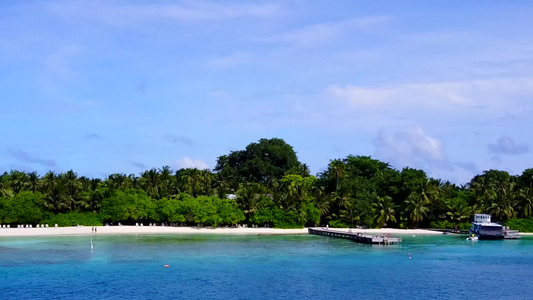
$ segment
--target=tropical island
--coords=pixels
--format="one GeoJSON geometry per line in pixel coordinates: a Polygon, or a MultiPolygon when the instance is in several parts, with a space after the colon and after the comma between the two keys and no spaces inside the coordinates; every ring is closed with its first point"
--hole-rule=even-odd
{"type": "Polygon", "coordinates": [[[514,176],[505,171],[489,170],[475,176],[469,183],[459,186],[448,181],[429,177],[424,171],[407,167],[397,171],[387,163],[365,156],[351,156],[330,161],[327,169],[313,177],[306,164],[299,161],[293,147],[281,139],[271,138],[249,144],[246,148],[218,157],[215,170],[182,169],[174,171],[167,166],[147,170],[139,175],[113,174],[104,179],[79,176],[73,170],[59,174],[51,171],[43,175],[13,170],[0,175],[0,223],[12,228],[20,224],[69,226],[82,225],[88,226],[150,224],[182,226],[209,226],[216,227],[244,225],[250,227],[290,228],[294,229],[321,225],[338,228],[449,228],[468,229],[474,213],[488,213],[511,228],[526,232],[533,232],[533,168],[527,169],[519,176],[514,176]]]}

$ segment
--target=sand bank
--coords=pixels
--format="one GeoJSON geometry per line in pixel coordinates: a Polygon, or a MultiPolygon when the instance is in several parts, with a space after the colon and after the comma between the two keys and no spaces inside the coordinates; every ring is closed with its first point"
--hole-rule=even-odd
{"type": "MultiPolygon", "coordinates": [[[[95,235],[140,234],[223,234],[246,235],[299,235],[308,233],[307,228],[299,229],[284,229],[262,228],[217,228],[195,227],[179,227],[157,226],[100,226],[96,227],[96,233],[92,231],[92,226],[75,226],[77,227],[41,228],[0,228],[0,237],[45,236],[76,235],[95,235]]],[[[389,233],[392,235],[436,235],[442,234],[440,232],[418,229],[341,229],[330,229],[333,230],[358,232],[372,234],[384,234],[389,233]]]]}
{"type": "Polygon", "coordinates": [[[107,235],[130,234],[223,234],[246,235],[294,235],[307,234],[307,229],[284,229],[262,228],[217,228],[195,227],[179,227],[157,226],[97,226],[95,234],[90,226],[75,227],[25,228],[0,228],[0,237],[46,236],[77,235],[107,235]]]}
{"type": "MultiPolygon", "coordinates": [[[[284,229],[262,228],[218,228],[196,227],[179,227],[157,226],[98,226],[95,234],[90,226],[75,227],[27,228],[0,228],[0,237],[48,236],[75,235],[109,235],[132,234],[222,234],[245,235],[300,235],[309,233],[307,228],[299,229],[284,229]]],[[[392,228],[372,229],[329,228],[333,230],[358,233],[364,233],[373,235],[378,234],[390,234],[394,236],[409,235],[441,235],[441,232],[421,229],[396,229],[392,228]]],[[[533,233],[519,233],[525,236],[531,236],[533,233]]]]}

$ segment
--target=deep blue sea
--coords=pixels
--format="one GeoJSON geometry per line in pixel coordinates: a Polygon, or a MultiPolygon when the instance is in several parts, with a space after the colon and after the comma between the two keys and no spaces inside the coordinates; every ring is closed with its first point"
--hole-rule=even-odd
{"type": "Polygon", "coordinates": [[[395,246],[377,246],[358,244],[351,241],[317,236],[231,236],[209,235],[122,235],[93,237],[94,252],[90,250],[90,237],[0,238],[0,299],[279,299],[533,299],[533,238],[525,237],[521,240],[467,242],[464,236],[405,236],[402,244],[395,246]]]}

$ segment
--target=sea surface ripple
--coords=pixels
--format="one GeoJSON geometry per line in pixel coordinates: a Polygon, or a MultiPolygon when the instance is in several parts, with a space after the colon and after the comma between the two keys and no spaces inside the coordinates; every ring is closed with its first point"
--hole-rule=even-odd
{"type": "Polygon", "coordinates": [[[0,299],[279,299],[533,299],[533,238],[525,237],[521,240],[467,242],[464,236],[404,236],[402,244],[394,246],[377,246],[357,244],[351,241],[317,236],[244,236],[190,235],[118,235],[118,236],[92,236],[94,251],[90,249],[91,237],[63,237],[0,238],[0,299]]]}

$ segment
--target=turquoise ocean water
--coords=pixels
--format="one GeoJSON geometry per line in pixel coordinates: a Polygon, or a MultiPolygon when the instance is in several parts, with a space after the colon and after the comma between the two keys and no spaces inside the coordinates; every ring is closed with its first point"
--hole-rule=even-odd
{"type": "Polygon", "coordinates": [[[281,299],[533,299],[533,238],[527,237],[517,241],[489,241],[467,242],[464,236],[404,236],[403,244],[396,246],[375,246],[358,244],[350,241],[316,236],[236,236],[194,235],[122,235],[93,237],[94,251],[90,250],[90,237],[0,238],[0,299],[281,299]]]}

